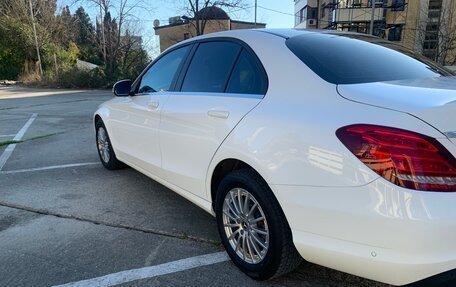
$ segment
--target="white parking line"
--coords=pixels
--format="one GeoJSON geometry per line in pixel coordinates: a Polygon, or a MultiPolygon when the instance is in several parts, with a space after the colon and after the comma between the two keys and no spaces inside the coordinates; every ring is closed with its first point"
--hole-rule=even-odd
{"type": "Polygon", "coordinates": [[[137,280],[145,279],[177,272],[227,261],[230,260],[226,252],[218,252],[216,253],[208,254],[184,259],[158,265],[136,269],[128,270],[110,274],[100,277],[59,285],[53,287],[100,287],[117,285],[137,280]]]}
{"type": "MultiPolygon", "coordinates": [[[[0,157],[0,172],[6,163],[6,162],[9,158],[14,150],[16,146],[16,144],[9,144],[4,151],[0,157]]],[[[26,123],[19,131],[15,136],[12,141],[20,141],[27,130],[33,122],[37,116],[39,114],[35,113],[34,113],[26,123]]]]}
{"type": "Polygon", "coordinates": [[[65,168],[76,167],[91,165],[96,165],[101,163],[99,162],[89,162],[85,163],[79,163],[69,164],[59,165],[49,166],[34,168],[25,169],[15,170],[4,171],[0,171],[0,174],[10,174],[27,172],[38,171],[46,170],[59,169],[65,168]]]}
{"type": "Polygon", "coordinates": [[[3,134],[5,135],[0,135],[0,138],[7,137],[12,137],[16,135],[14,134],[3,134]]]}

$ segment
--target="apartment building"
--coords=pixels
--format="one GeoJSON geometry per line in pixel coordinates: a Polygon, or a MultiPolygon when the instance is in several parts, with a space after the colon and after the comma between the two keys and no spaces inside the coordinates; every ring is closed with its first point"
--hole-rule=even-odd
{"type": "Polygon", "coordinates": [[[309,28],[332,29],[365,33],[369,33],[372,22],[374,35],[396,42],[442,64],[453,65],[456,61],[456,36],[456,1],[451,0],[332,0],[295,0],[295,27],[300,28],[309,28]]]}

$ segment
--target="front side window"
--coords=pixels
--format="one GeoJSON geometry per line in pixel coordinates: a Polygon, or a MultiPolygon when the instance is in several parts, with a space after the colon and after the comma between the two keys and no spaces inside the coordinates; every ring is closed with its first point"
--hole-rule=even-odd
{"type": "Polygon", "coordinates": [[[148,71],[144,74],[141,80],[138,92],[143,93],[162,92],[169,91],[170,88],[177,71],[180,65],[185,58],[190,46],[184,46],[186,47],[179,48],[166,54],[150,67],[148,71]]]}
{"type": "Polygon", "coordinates": [[[213,92],[220,93],[224,92],[226,82],[229,76],[229,74],[241,48],[238,44],[219,41],[221,42],[211,42],[201,43],[195,53],[187,71],[181,89],[184,92],[213,92]]]}
{"type": "Polygon", "coordinates": [[[258,64],[252,56],[245,50],[243,50],[240,55],[236,64],[232,72],[227,88],[226,93],[251,94],[257,94],[264,95],[266,92],[266,81],[262,71],[258,64]]]}

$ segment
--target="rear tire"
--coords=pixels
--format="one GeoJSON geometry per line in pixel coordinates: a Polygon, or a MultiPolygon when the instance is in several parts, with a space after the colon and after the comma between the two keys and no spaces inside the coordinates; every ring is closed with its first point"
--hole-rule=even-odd
{"type": "Polygon", "coordinates": [[[218,188],[217,192],[215,208],[218,229],[221,240],[230,257],[236,266],[253,279],[264,280],[282,275],[293,270],[302,262],[302,258],[297,251],[293,243],[291,230],[283,212],[277,200],[266,182],[253,169],[242,169],[231,172],[223,179],[218,188]]]}
{"type": "Polygon", "coordinates": [[[125,167],[125,164],[118,160],[113,149],[110,139],[105,126],[102,120],[98,119],[95,124],[96,134],[96,140],[98,153],[100,160],[105,168],[112,170],[120,169],[125,167]]]}

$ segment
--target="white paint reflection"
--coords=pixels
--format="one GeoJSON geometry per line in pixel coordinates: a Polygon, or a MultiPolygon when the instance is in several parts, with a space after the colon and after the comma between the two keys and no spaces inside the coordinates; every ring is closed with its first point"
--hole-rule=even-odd
{"type": "Polygon", "coordinates": [[[343,170],[343,159],[341,154],[333,152],[320,148],[318,148],[313,146],[309,146],[308,159],[311,164],[321,169],[332,173],[338,175],[342,174],[343,170]]]}
{"type": "Polygon", "coordinates": [[[360,164],[357,170],[359,172],[355,172],[355,182],[358,183],[364,183],[372,181],[373,179],[372,171],[366,168],[367,167],[363,164],[360,164]]]}
{"type": "Polygon", "coordinates": [[[421,220],[432,220],[432,215],[424,201],[425,197],[419,192],[408,191],[404,189],[395,186],[382,179],[378,179],[372,183],[373,188],[376,192],[376,197],[374,200],[376,203],[374,208],[377,213],[387,217],[400,219],[421,220]]]}

